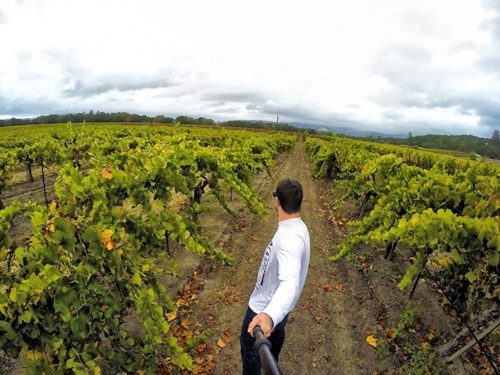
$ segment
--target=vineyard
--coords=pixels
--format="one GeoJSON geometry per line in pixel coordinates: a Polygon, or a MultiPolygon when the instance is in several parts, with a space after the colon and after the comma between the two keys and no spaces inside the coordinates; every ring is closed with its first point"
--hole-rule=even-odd
{"type": "Polygon", "coordinates": [[[197,219],[202,196],[209,193],[228,211],[227,197],[233,193],[239,195],[249,209],[257,215],[266,213],[264,206],[248,184],[254,172],[270,168],[273,158],[293,145],[294,139],[289,136],[236,132],[190,131],[176,127],[165,131],[107,127],[74,129],[69,123],[64,132],[37,134],[29,128],[23,136],[13,135],[2,140],[2,188],[8,184],[9,172],[24,164],[31,180],[34,165],[57,165],[58,177],[54,186],[55,199],[48,205],[13,202],[0,212],[1,231],[2,291],[0,306],[2,337],[1,346],[8,355],[16,357],[23,350],[30,369],[35,373],[48,372],[99,373],[102,366],[112,372],[121,370],[132,371],[152,369],[161,347],[167,346],[167,354],[178,368],[192,369],[192,363],[169,329],[166,313],[176,310],[169,293],[158,280],[158,273],[169,272],[166,247],[170,240],[176,240],[188,250],[231,264],[231,258],[211,244],[203,234],[197,219]],[[142,337],[132,337],[124,327],[125,320],[132,314],[141,321],[144,331],[142,337]],[[22,233],[23,239],[11,239],[9,233],[12,225],[23,225],[28,219],[30,231],[22,233]]]}
{"type": "Polygon", "coordinates": [[[305,290],[290,320],[282,362],[285,373],[347,374],[402,373],[493,373],[498,366],[498,329],[464,355],[462,363],[444,361],[470,339],[456,334],[466,326],[475,330],[498,323],[500,239],[500,167],[491,164],[400,147],[329,136],[306,138],[286,133],[172,125],[67,124],[0,128],[0,334],[1,364],[19,358],[17,364],[3,369],[37,374],[172,373],[225,374],[240,373],[238,336],[241,322],[253,284],[262,252],[276,227],[271,194],[278,179],[291,174],[303,183],[305,191],[303,216],[312,234],[312,259],[305,290]],[[165,282],[166,278],[180,280],[180,285],[165,282]],[[184,267],[195,253],[194,264],[184,267]]]}

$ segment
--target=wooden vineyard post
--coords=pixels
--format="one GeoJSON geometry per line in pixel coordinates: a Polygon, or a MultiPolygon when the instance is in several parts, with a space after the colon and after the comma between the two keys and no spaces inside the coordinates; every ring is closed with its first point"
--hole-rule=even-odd
{"type": "Polygon", "coordinates": [[[411,291],[409,295],[409,300],[411,300],[413,296],[419,281],[420,280],[422,276],[422,272],[420,273],[419,273],[415,281],[411,291]]]}
{"type": "MultiPolygon", "coordinates": [[[[484,329],[479,335],[477,335],[475,340],[472,340],[454,353],[451,356],[447,357],[447,362],[452,362],[476,344],[479,343],[475,341],[477,340],[481,340],[485,337],[487,336],[493,331],[500,325],[500,317],[489,326],[489,327],[484,329]]],[[[498,375],[498,369],[495,368],[496,372],[498,375]]]]}
{"type": "Polygon", "coordinates": [[[41,164],[42,178],[43,186],[45,201],[46,206],[48,207],[49,203],[46,188],[45,177],[44,170],[44,166],[43,159],[41,159],[41,164]]]}
{"type": "Polygon", "coordinates": [[[394,242],[389,244],[386,249],[385,259],[388,260],[390,260],[393,256],[395,250],[398,243],[398,241],[396,241],[394,242]]]}
{"type": "Polygon", "coordinates": [[[28,178],[29,182],[34,182],[34,180],[32,172],[32,168],[31,163],[26,163],[25,165],[28,178]]]}

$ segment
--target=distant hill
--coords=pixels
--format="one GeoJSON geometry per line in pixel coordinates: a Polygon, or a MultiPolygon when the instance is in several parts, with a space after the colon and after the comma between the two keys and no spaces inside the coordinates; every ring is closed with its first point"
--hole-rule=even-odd
{"type": "Polygon", "coordinates": [[[487,139],[469,135],[426,135],[422,136],[416,136],[409,138],[399,139],[401,138],[383,138],[373,139],[374,141],[393,144],[402,144],[412,146],[416,146],[428,149],[445,149],[459,151],[466,153],[474,152],[484,157],[487,157],[495,159],[500,159],[500,144],[494,143],[492,139],[487,139]]]}
{"type": "Polygon", "coordinates": [[[304,128],[312,128],[319,132],[326,131],[351,137],[362,138],[367,138],[371,141],[400,145],[405,145],[423,148],[433,150],[449,150],[456,151],[467,154],[472,152],[484,157],[500,160],[500,143],[496,143],[492,140],[470,135],[431,135],[414,136],[408,139],[408,133],[392,134],[386,134],[378,132],[365,130],[365,131],[343,126],[321,125],[298,123],[289,123],[292,125],[304,128]]]}
{"type": "Polygon", "coordinates": [[[357,130],[357,129],[345,126],[328,125],[320,124],[316,124],[297,122],[291,122],[288,124],[298,127],[308,129],[313,129],[320,132],[329,132],[337,134],[355,137],[370,138],[402,138],[407,137],[407,133],[395,134],[391,134],[365,130],[357,130]]]}

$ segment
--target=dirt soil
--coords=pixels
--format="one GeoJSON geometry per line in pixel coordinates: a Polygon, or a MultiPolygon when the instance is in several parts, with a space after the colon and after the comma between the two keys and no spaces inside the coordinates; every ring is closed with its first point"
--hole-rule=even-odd
{"type": "MultiPolygon", "coordinates": [[[[271,213],[261,219],[243,212],[228,225],[223,235],[225,250],[237,259],[234,267],[223,266],[211,261],[203,262],[202,271],[205,276],[204,285],[192,306],[191,322],[210,322],[215,332],[208,340],[214,343],[221,338],[225,341],[215,353],[216,374],[241,374],[239,337],[242,319],[247,308],[248,299],[252,291],[264,249],[277,228],[277,220],[272,207],[273,202],[272,193],[278,180],[288,175],[300,180],[304,188],[304,200],[302,208],[302,217],[309,229],[311,240],[311,257],[309,273],[303,292],[287,324],[287,335],[280,359],[280,364],[285,374],[372,374],[383,369],[382,373],[393,367],[389,358],[380,358],[375,349],[366,343],[366,337],[384,328],[387,323],[397,320],[397,316],[390,316],[390,312],[399,311],[408,298],[397,289],[395,280],[386,280],[377,275],[372,277],[346,260],[333,264],[328,258],[333,253],[332,244],[340,241],[346,232],[345,218],[332,216],[331,198],[328,186],[311,177],[311,167],[304,150],[303,143],[299,142],[294,150],[278,161],[273,180],[262,175],[256,187],[271,213]]],[[[432,318],[446,326],[449,319],[445,315],[432,318]]],[[[416,291],[429,301],[425,285],[416,291]]],[[[434,306],[436,316],[443,313],[438,306],[434,306]]],[[[449,332],[451,325],[442,330],[449,332]]]]}

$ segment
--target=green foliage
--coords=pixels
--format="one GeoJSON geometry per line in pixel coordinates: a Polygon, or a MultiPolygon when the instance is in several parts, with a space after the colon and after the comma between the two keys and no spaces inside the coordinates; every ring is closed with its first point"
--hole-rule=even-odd
{"type": "Polygon", "coordinates": [[[436,277],[449,287],[449,291],[472,310],[500,297],[498,286],[498,267],[500,255],[500,241],[498,217],[500,213],[500,168],[488,163],[464,160],[390,146],[333,137],[306,139],[306,149],[313,162],[315,176],[333,178],[348,191],[346,196],[357,200],[366,214],[359,219],[350,222],[352,231],[336,248],[338,253],[330,258],[335,261],[343,257],[360,244],[369,241],[382,244],[387,247],[397,244],[406,244],[415,254],[399,285],[402,290],[411,285],[427,266],[432,266],[436,277]]]}
{"type": "Polygon", "coordinates": [[[418,346],[411,344],[407,344],[402,348],[409,360],[402,368],[402,373],[410,375],[443,375],[449,373],[445,362],[439,358],[437,354],[428,350],[423,350],[418,346]]]}
{"type": "Polygon", "coordinates": [[[455,136],[443,135],[425,135],[423,136],[414,136],[409,139],[401,139],[391,138],[377,140],[385,143],[396,144],[403,144],[430,149],[454,150],[466,153],[471,153],[496,159],[500,159],[500,143],[496,142],[495,139],[486,139],[470,135],[459,135],[455,136]]]}
{"type": "Polygon", "coordinates": [[[398,327],[398,331],[406,330],[412,327],[420,321],[422,314],[422,310],[418,307],[411,304],[407,304],[401,313],[399,319],[398,327]]]}
{"type": "Polygon", "coordinates": [[[164,248],[166,235],[177,241],[188,250],[230,263],[232,258],[213,246],[203,234],[196,218],[200,206],[198,200],[205,194],[214,194],[224,207],[229,188],[238,194],[252,211],[260,215],[267,212],[260,199],[251,188],[250,181],[255,171],[269,169],[273,158],[293,144],[293,137],[280,135],[260,135],[248,133],[215,134],[207,130],[191,133],[177,129],[145,133],[135,129],[109,128],[94,129],[68,125],[63,133],[52,139],[21,137],[2,141],[13,150],[22,150],[24,157],[34,161],[47,158],[44,147],[52,151],[52,162],[60,164],[55,188],[56,200],[48,208],[34,204],[13,204],[0,211],[0,276],[2,280],[0,299],[0,347],[15,358],[22,352],[31,373],[83,373],[153,371],[158,352],[162,351],[181,369],[192,370],[192,361],[171,333],[165,314],[175,308],[166,289],[158,280],[165,271],[174,272],[164,248]],[[26,233],[29,243],[14,248],[9,233],[13,220],[20,215],[31,220],[32,233],[26,233]]]}

